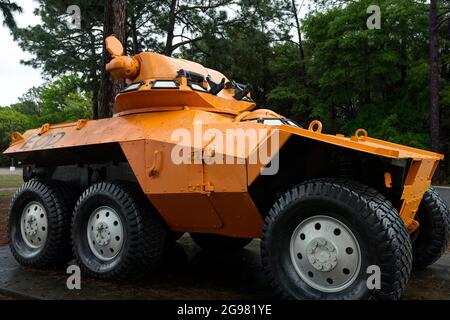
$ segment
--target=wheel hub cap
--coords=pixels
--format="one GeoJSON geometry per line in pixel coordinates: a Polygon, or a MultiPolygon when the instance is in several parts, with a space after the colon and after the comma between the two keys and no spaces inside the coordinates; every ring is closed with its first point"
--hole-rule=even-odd
{"type": "Polygon", "coordinates": [[[47,227],[48,223],[47,218],[47,214],[45,209],[41,203],[33,201],[26,205],[22,213],[21,217],[21,221],[20,225],[22,237],[26,245],[31,248],[40,250],[45,243],[47,236],[47,227]]]}
{"type": "Polygon", "coordinates": [[[343,290],[352,284],[357,277],[361,266],[361,252],[358,241],[351,230],[342,222],[334,218],[327,216],[313,216],[301,222],[293,232],[290,243],[290,252],[291,260],[296,271],[302,280],[315,289],[324,292],[338,292],[343,290]]]}
{"type": "Polygon", "coordinates": [[[96,225],[95,230],[96,230],[95,234],[95,238],[96,242],[99,246],[105,246],[109,244],[111,239],[111,234],[109,230],[109,228],[107,224],[103,222],[101,222],[96,225]]]}
{"type": "Polygon", "coordinates": [[[92,213],[87,225],[87,234],[89,246],[94,255],[102,261],[107,261],[112,259],[118,255],[123,246],[123,233],[124,235],[123,225],[120,217],[115,210],[110,207],[103,206],[103,207],[98,208],[92,213]]]}
{"type": "Polygon", "coordinates": [[[323,271],[329,271],[336,267],[338,261],[337,256],[337,252],[335,247],[331,241],[328,241],[323,238],[316,238],[308,243],[307,248],[307,253],[308,259],[310,263],[316,270],[323,271]]]}

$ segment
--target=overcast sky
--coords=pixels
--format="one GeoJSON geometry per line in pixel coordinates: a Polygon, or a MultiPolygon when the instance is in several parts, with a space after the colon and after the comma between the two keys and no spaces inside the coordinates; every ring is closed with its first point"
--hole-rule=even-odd
{"type": "MultiPolygon", "coordinates": [[[[2,61],[0,68],[0,106],[5,106],[18,101],[18,98],[32,87],[40,85],[43,81],[39,70],[20,64],[20,60],[29,58],[30,54],[22,51],[14,40],[8,29],[2,25],[4,17],[0,17],[0,61],[2,61]]],[[[34,25],[39,23],[41,20],[32,13],[37,3],[30,0],[15,0],[23,9],[23,13],[15,15],[16,21],[20,27],[25,27],[29,25],[34,25]]]]}
{"type": "MultiPolygon", "coordinates": [[[[6,106],[19,101],[17,100],[32,87],[41,85],[44,81],[41,75],[41,71],[21,64],[19,60],[26,60],[30,58],[30,54],[21,50],[10,34],[9,30],[2,25],[4,18],[0,16],[0,61],[2,61],[0,68],[0,106],[6,106]]],[[[35,25],[41,22],[40,18],[32,13],[37,5],[37,2],[30,0],[15,0],[23,9],[23,13],[15,15],[17,24],[21,27],[25,27],[29,25],[35,25]]],[[[304,2],[300,16],[304,16],[309,0],[298,1],[299,4],[304,2]]]]}

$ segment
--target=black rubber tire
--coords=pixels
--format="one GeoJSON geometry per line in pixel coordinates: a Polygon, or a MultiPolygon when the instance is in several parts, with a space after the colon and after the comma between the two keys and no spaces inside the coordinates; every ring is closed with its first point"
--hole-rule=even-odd
{"type": "Polygon", "coordinates": [[[410,239],[403,222],[396,210],[386,198],[372,188],[352,181],[337,179],[319,179],[300,184],[287,192],[276,201],[265,220],[261,242],[261,252],[263,269],[277,295],[283,299],[399,299],[409,279],[412,266],[412,252],[410,239]],[[319,214],[331,216],[345,224],[354,234],[359,244],[361,251],[361,268],[353,283],[341,291],[332,293],[319,291],[308,285],[297,273],[290,257],[290,240],[294,231],[302,220],[319,214]],[[381,290],[369,290],[366,284],[369,276],[366,272],[369,265],[376,265],[380,267],[381,273],[381,290]]]}
{"type": "Polygon", "coordinates": [[[72,223],[72,246],[75,258],[82,271],[89,276],[94,277],[113,280],[142,278],[147,273],[157,267],[163,254],[166,241],[167,227],[159,215],[139,188],[133,184],[120,182],[101,182],[90,187],[82,194],[76,206],[72,223]],[[123,221],[124,235],[124,242],[120,253],[110,261],[103,261],[96,257],[91,250],[88,243],[86,229],[90,216],[94,210],[101,206],[109,206],[113,208],[123,221]]]}
{"type": "Polygon", "coordinates": [[[21,265],[38,268],[44,268],[57,267],[66,263],[72,259],[72,255],[70,243],[70,223],[75,203],[76,195],[76,190],[69,184],[64,182],[53,180],[30,180],[22,185],[16,192],[12,199],[10,208],[9,229],[9,241],[12,254],[21,265]],[[30,201],[35,201],[41,203],[44,207],[47,213],[48,224],[47,239],[42,250],[38,252],[27,246],[23,239],[20,229],[20,218],[23,210],[30,201]]]}
{"type": "Polygon", "coordinates": [[[242,248],[249,244],[253,239],[251,238],[242,238],[230,237],[216,234],[196,233],[190,233],[191,237],[197,245],[203,249],[208,250],[221,250],[226,251],[237,250],[242,248]]]}
{"type": "Polygon", "coordinates": [[[413,255],[413,268],[416,270],[421,270],[434,263],[444,254],[448,247],[450,230],[450,213],[447,205],[438,193],[432,187],[425,193],[415,219],[419,222],[419,228],[411,235],[412,239],[413,255]]]}

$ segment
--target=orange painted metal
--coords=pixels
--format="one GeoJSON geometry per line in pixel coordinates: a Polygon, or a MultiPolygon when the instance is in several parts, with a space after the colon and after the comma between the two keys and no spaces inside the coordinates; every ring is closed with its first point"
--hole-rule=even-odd
{"type": "Polygon", "coordinates": [[[26,139],[21,133],[17,132],[12,132],[11,135],[11,145],[18,144],[16,143],[22,142],[26,139]]]}
{"type": "Polygon", "coordinates": [[[124,56],[120,56],[115,58],[110,62],[106,65],[106,70],[110,73],[113,78],[118,80],[126,78],[132,78],[136,77],[139,72],[139,61],[134,58],[124,56]]]}
{"type": "Polygon", "coordinates": [[[412,233],[416,230],[419,224],[414,218],[416,214],[423,196],[430,186],[432,177],[437,167],[438,160],[428,159],[422,159],[418,158],[413,160],[406,179],[402,196],[403,203],[400,214],[407,227],[408,232],[412,233]]]}
{"type": "Polygon", "coordinates": [[[390,173],[389,172],[385,172],[384,174],[385,186],[387,188],[392,188],[392,177],[390,173]]]}
{"type": "Polygon", "coordinates": [[[108,36],[105,40],[105,45],[106,49],[110,54],[111,56],[115,58],[115,57],[122,56],[124,53],[124,49],[122,43],[114,36],[108,36]]]}
{"type": "Polygon", "coordinates": [[[33,154],[40,151],[102,144],[114,142],[120,145],[143,191],[170,227],[177,231],[211,232],[242,237],[259,237],[263,222],[262,217],[249,194],[249,187],[261,173],[266,163],[249,161],[263,148],[273,155],[293,136],[299,137],[393,159],[408,159],[412,161],[401,198],[403,203],[400,213],[410,233],[418,226],[414,218],[423,195],[430,185],[433,174],[443,155],[371,138],[364,129],[358,130],[354,136],[332,135],[322,133],[322,124],[318,121],[312,122],[308,129],[288,125],[270,126],[254,121],[263,118],[284,118],[268,109],[251,110],[256,106],[253,102],[234,99],[234,88],[223,89],[218,95],[194,89],[185,77],[180,77],[177,72],[181,69],[192,71],[219,82],[225,77],[220,73],[189,61],[170,58],[153,53],[142,53],[134,57],[122,57],[122,52],[116,41],[110,40],[107,44],[114,59],[107,66],[116,78],[126,78],[128,83],[139,83],[139,89],[121,93],[116,98],[116,113],[114,118],[88,121],[83,118],[77,122],[53,125],[47,124],[37,129],[29,130],[23,134],[13,133],[12,144],[4,153],[25,161],[33,154]],[[221,136],[230,130],[249,147],[242,149],[237,141],[228,149],[224,149],[221,136]],[[155,89],[152,84],[158,80],[169,80],[177,82],[177,89],[155,89]],[[174,163],[173,156],[182,147],[186,147],[189,163],[174,163]],[[198,131],[211,133],[206,137],[201,137],[199,146],[194,140],[198,131]],[[189,135],[188,141],[183,141],[176,133],[180,131],[189,135]],[[255,131],[262,134],[255,136],[250,133],[255,131]],[[212,158],[216,161],[208,163],[212,158]]]}
{"type": "Polygon", "coordinates": [[[331,135],[295,127],[284,125],[279,128],[280,130],[293,134],[303,136],[311,139],[349,148],[355,150],[372,154],[379,155],[391,158],[413,158],[442,160],[444,156],[440,154],[432,152],[414,148],[364,136],[360,136],[346,137],[342,135],[331,135]]]}

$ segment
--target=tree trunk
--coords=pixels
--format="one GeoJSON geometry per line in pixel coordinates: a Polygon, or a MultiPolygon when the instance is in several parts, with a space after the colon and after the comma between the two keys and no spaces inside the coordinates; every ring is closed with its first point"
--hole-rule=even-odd
{"type": "MultiPolygon", "coordinates": [[[[113,34],[125,45],[125,30],[126,16],[125,12],[126,4],[126,0],[105,0],[104,13],[104,27],[103,31],[104,39],[108,36],[113,34]]],[[[123,85],[123,81],[117,81],[112,79],[105,71],[106,64],[111,60],[111,56],[106,50],[105,44],[103,42],[103,66],[102,73],[101,96],[101,103],[98,114],[99,118],[107,118],[112,116],[114,112],[114,105],[115,97],[121,89],[123,85]]]]}
{"type": "MultiPolygon", "coordinates": [[[[303,83],[304,87],[307,88],[308,82],[307,84],[306,67],[305,56],[302,38],[301,27],[299,18],[297,10],[298,10],[297,7],[296,0],[292,0],[291,4],[296,26],[296,30],[298,38],[299,55],[300,59],[302,75],[300,77],[300,82],[303,83]]],[[[310,108],[310,98],[308,95],[305,100],[306,109],[309,110],[310,108]]]]}
{"type": "Polygon", "coordinates": [[[303,71],[305,72],[306,68],[305,63],[305,57],[303,45],[302,40],[301,28],[297,10],[296,0],[292,0],[292,8],[295,21],[297,34],[299,43],[298,42],[299,49],[299,53],[301,61],[303,71]]]}
{"type": "Polygon", "coordinates": [[[430,126],[431,148],[434,152],[439,152],[439,79],[438,44],[438,31],[437,27],[438,23],[437,0],[430,0],[430,38],[429,42],[430,76],[430,126]]]}
{"type": "Polygon", "coordinates": [[[99,81],[95,79],[95,80],[92,81],[92,109],[93,119],[98,119],[99,117],[99,81]]]}
{"type": "Polygon", "coordinates": [[[167,30],[166,43],[164,53],[167,56],[171,56],[173,52],[173,45],[174,33],[176,18],[176,14],[177,4],[178,0],[171,0],[170,4],[170,8],[168,25],[167,30]]]}
{"type": "MultiPolygon", "coordinates": [[[[92,91],[92,119],[98,119],[99,113],[99,99],[100,83],[97,72],[99,70],[95,67],[91,67],[90,72],[89,78],[90,88],[92,91]]],[[[90,37],[90,43],[91,47],[90,48],[91,56],[93,59],[97,56],[95,38],[93,34],[91,34],[90,37]]]]}
{"type": "MultiPolygon", "coordinates": [[[[450,63],[447,62],[445,65],[444,77],[448,82],[450,79],[450,63]]],[[[448,44],[450,41],[450,17],[446,17],[447,21],[446,38],[448,44]]],[[[450,53],[450,47],[447,43],[445,53],[448,54],[450,53]]]]}
{"type": "Polygon", "coordinates": [[[131,32],[133,48],[133,52],[135,55],[139,53],[141,51],[139,42],[138,41],[138,33],[136,23],[136,17],[134,12],[131,16],[131,28],[130,32],[131,32]]]}

